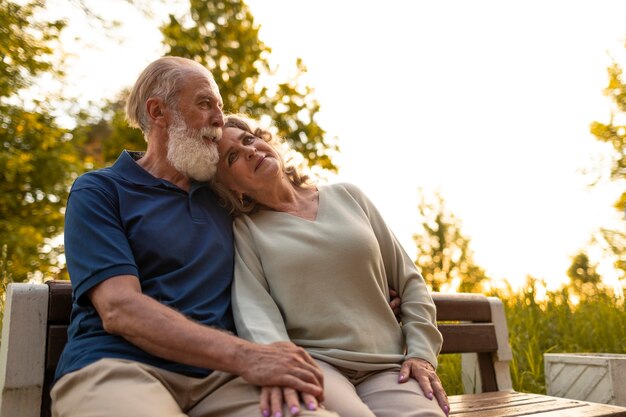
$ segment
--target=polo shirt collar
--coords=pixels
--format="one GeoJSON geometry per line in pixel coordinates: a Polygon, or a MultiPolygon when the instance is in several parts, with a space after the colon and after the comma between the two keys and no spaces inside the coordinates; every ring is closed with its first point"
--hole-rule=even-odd
{"type": "MultiPolygon", "coordinates": [[[[111,168],[125,179],[137,185],[150,186],[156,186],[163,185],[169,188],[173,187],[178,189],[178,187],[163,179],[155,177],[139,165],[136,161],[144,155],[144,152],[132,151],[124,150],[111,168]]],[[[208,183],[191,180],[191,191],[194,191],[200,188],[208,187],[208,183]]]]}
{"type": "Polygon", "coordinates": [[[137,185],[151,186],[155,186],[163,184],[164,180],[155,177],[143,168],[135,161],[145,154],[144,153],[124,150],[120,155],[114,164],[111,169],[130,182],[137,185]]]}

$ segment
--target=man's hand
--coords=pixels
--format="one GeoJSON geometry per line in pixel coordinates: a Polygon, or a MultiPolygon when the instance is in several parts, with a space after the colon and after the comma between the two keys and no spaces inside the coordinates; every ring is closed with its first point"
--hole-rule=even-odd
{"type": "Polygon", "coordinates": [[[303,402],[308,410],[316,410],[318,406],[318,400],[313,396],[306,393],[299,393],[291,388],[271,387],[262,387],[260,399],[260,406],[262,417],[277,416],[282,416],[283,403],[285,404],[293,417],[300,413],[300,402],[303,402]]]}
{"type": "Polygon", "coordinates": [[[318,402],[323,401],[323,373],[317,364],[305,350],[290,342],[277,342],[269,345],[250,344],[242,353],[243,357],[240,358],[241,368],[236,373],[240,375],[250,383],[261,386],[270,386],[287,387],[299,392],[309,394],[316,398],[318,402]]]}
{"type": "Polygon", "coordinates": [[[408,358],[402,365],[399,376],[399,383],[407,382],[411,376],[418,382],[425,396],[431,400],[436,398],[440,406],[447,416],[449,415],[450,409],[447,396],[433,366],[428,361],[417,358],[408,358]]]}

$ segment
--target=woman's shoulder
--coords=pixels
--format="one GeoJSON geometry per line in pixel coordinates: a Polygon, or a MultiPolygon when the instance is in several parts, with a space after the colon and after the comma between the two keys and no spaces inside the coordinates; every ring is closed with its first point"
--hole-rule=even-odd
{"type": "Polygon", "coordinates": [[[346,182],[341,182],[339,183],[329,184],[323,187],[329,192],[338,196],[343,196],[347,198],[361,202],[368,201],[366,194],[356,185],[352,183],[346,182]]]}
{"type": "Polygon", "coordinates": [[[319,187],[322,189],[326,189],[330,191],[347,193],[353,195],[364,195],[363,191],[356,185],[352,183],[346,182],[338,182],[340,183],[327,184],[319,187]]]}

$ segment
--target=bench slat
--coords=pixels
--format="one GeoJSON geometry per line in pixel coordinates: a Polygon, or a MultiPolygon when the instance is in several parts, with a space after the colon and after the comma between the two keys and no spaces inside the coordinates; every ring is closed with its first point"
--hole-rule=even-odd
{"type": "Polygon", "coordinates": [[[64,347],[67,342],[67,325],[49,325],[47,335],[46,362],[46,369],[53,372],[55,371],[61,354],[64,347]]]}
{"type": "Polygon", "coordinates": [[[437,308],[437,321],[457,321],[480,322],[491,322],[491,311],[488,298],[481,294],[470,294],[466,293],[462,294],[458,294],[433,293],[432,296],[437,308]]]}
{"type": "Polygon", "coordinates": [[[495,352],[498,348],[494,325],[489,323],[465,323],[463,324],[439,324],[438,328],[442,334],[444,339],[441,353],[454,353],[495,352]]]}
{"type": "Polygon", "coordinates": [[[72,289],[70,281],[47,281],[46,283],[49,288],[49,298],[48,321],[51,323],[68,324],[72,305],[72,289]]]}
{"type": "Polygon", "coordinates": [[[449,397],[452,411],[450,415],[461,417],[492,417],[534,415],[541,417],[558,417],[575,415],[577,417],[626,416],[626,409],[619,407],[591,403],[536,394],[524,394],[511,391],[501,391],[491,393],[458,395],[449,397]]]}

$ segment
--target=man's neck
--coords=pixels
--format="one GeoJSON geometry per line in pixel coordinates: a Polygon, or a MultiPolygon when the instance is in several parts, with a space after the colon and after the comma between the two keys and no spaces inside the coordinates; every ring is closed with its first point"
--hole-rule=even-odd
{"type": "Polygon", "coordinates": [[[158,152],[153,150],[149,147],[145,154],[137,162],[140,166],[152,175],[157,178],[163,179],[171,183],[188,192],[190,189],[191,182],[189,178],[175,169],[168,160],[165,152],[158,152]]]}

